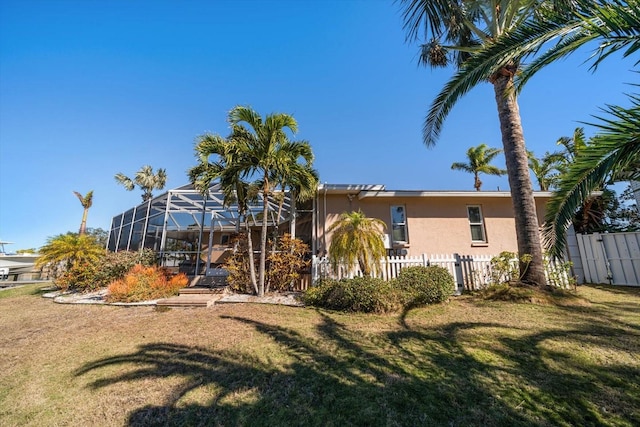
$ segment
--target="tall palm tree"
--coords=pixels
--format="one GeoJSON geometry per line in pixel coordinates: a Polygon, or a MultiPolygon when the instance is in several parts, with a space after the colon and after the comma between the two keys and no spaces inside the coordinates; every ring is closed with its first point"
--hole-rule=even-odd
{"type": "Polygon", "coordinates": [[[192,182],[202,187],[215,178],[219,178],[223,189],[229,197],[234,193],[240,209],[247,209],[246,202],[258,186],[263,204],[259,266],[257,281],[252,263],[253,251],[250,247],[250,267],[254,289],[259,296],[265,295],[265,268],[266,262],[269,201],[276,187],[280,185],[282,190],[288,187],[293,189],[298,200],[307,199],[313,195],[317,186],[317,174],[312,167],[313,155],[309,143],[305,141],[289,141],[285,130],[297,131],[297,123],[293,117],[287,114],[270,114],[263,119],[258,113],[248,107],[237,106],[230,111],[228,120],[232,127],[232,134],[226,139],[215,136],[208,136],[200,140],[196,148],[200,164],[189,172],[192,182]],[[217,162],[209,163],[210,155],[218,155],[217,162]]]}
{"type": "Polygon", "coordinates": [[[79,235],[84,235],[86,232],[86,223],[88,214],[88,210],[92,207],[93,191],[89,191],[84,197],[81,193],[74,191],[73,193],[77,196],[84,209],[81,224],[79,230],[79,235]]]}
{"type": "Polygon", "coordinates": [[[386,252],[382,238],[382,234],[387,225],[381,219],[365,217],[363,212],[343,212],[337,221],[329,227],[328,231],[332,233],[331,242],[329,249],[329,259],[335,271],[339,265],[353,266],[357,262],[363,274],[368,277],[373,272],[380,271],[380,260],[385,256],[386,252]]]}
{"type": "Polygon", "coordinates": [[[506,171],[490,164],[498,154],[502,153],[502,150],[494,148],[490,148],[485,144],[481,144],[475,147],[470,147],[467,152],[468,163],[455,162],[451,165],[451,169],[455,170],[459,170],[474,174],[474,187],[476,191],[481,191],[482,182],[479,177],[481,173],[498,176],[504,175],[506,171]]]}
{"type": "Polygon", "coordinates": [[[302,160],[303,164],[309,167],[313,160],[309,143],[305,141],[290,141],[287,136],[286,130],[295,133],[298,127],[295,119],[291,115],[282,113],[273,113],[268,115],[263,119],[256,111],[249,107],[237,106],[230,111],[228,118],[230,124],[239,128],[243,135],[238,141],[242,149],[243,154],[230,170],[232,174],[238,173],[242,178],[253,177],[262,185],[261,193],[263,204],[258,285],[258,296],[264,296],[268,224],[269,197],[278,183],[278,179],[273,180],[274,175],[280,177],[280,172],[286,169],[283,162],[292,166],[302,160]],[[285,153],[299,153],[298,157],[285,153]]]}
{"type": "Polygon", "coordinates": [[[610,106],[606,111],[611,118],[600,118],[600,123],[594,124],[599,130],[598,134],[592,138],[591,143],[587,146],[570,166],[560,182],[558,190],[548,204],[544,232],[545,240],[552,254],[560,256],[566,246],[566,231],[571,222],[576,211],[585,205],[594,190],[598,188],[611,177],[624,176],[625,180],[640,180],[640,96],[630,96],[633,105],[629,108],[610,106]]]}
{"type": "Polygon", "coordinates": [[[556,3],[571,3],[566,0],[552,1],[532,0],[399,0],[403,7],[403,18],[408,40],[415,41],[423,33],[428,42],[421,45],[420,63],[434,67],[452,64],[459,70],[444,87],[433,102],[424,123],[423,134],[424,143],[429,147],[433,146],[438,138],[444,121],[456,102],[478,84],[488,81],[493,86],[502,136],[502,140],[515,216],[518,250],[521,255],[531,255],[530,264],[520,263],[522,283],[546,285],[538,220],[533,195],[533,188],[529,172],[527,153],[514,83],[514,76],[520,71],[523,54],[494,62],[493,67],[479,70],[468,67],[468,63],[481,48],[491,44],[502,35],[513,31],[528,21],[534,20],[541,11],[555,7],[556,3]]]}
{"type": "Polygon", "coordinates": [[[556,144],[564,147],[563,158],[566,158],[568,163],[572,162],[587,145],[587,141],[585,137],[584,128],[582,127],[576,127],[573,134],[570,138],[566,136],[561,137],[557,140],[556,144]]]}
{"type": "Polygon", "coordinates": [[[258,187],[240,178],[240,170],[234,168],[234,166],[244,154],[243,149],[242,129],[234,125],[231,135],[225,139],[219,135],[205,134],[198,137],[195,149],[198,164],[190,169],[188,173],[191,182],[198,191],[205,195],[214,180],[219,180],[225,206],[229,206],[235,203],[238,211],[237,231],[240,232],[240,225],[244,223],[244,232],[247,237],[250,279],[255,292],[259,293],[255,271],[255,260],[251,236],[250,225],[247,219],[249,204],[257,199],[258,187]],[[211,156],[216,156],[216,162],[210,162],[211,156]]]}
{"type": "Polygon", "coordinates": [[[529,163],[529,167],[537,181],[541,191],[549,191],[552,187],[556,186],[559,178],[559,174],[565,159],[565,157],[560,153],[553,153],[545,152],[545,155],[541,158],[537,158],[532,151],[528,151],[529,163]]]}
{"type": "MultiPolygon", "coordinates": [[[[278,210],[276,218],[280,218],[282,213],[285,192],[289,190],[291,199],[290,210],[290,218],[295,221],[295,206],[297,202],[302,203],[313,198],[316,193],[319,181],[319,174],[312,166],[312,162],[314,157],[309,144],[291,144],[288,140],[280,150],[281,160],[277,162],[276,167],[272,174],[271,181],[277,184],[275,186],[280,188],[281,192],[278,199],[278,210]],[[302,164],[298,162],[299,158],[306,161],[302,164]]],[[[274,235],[272,250],[275,251],[277,240],[274,235]]],[[[277,223],[275,229],[277,234],[277,223]]]]}
{"type": "Polygon", "coordinates": [[[164,188],[167,178],[165,169],[159,168],[154,174],[152,166],[146,165],[138,170],[133,179],[128,177],[121,173],[117,173],[115,176],[116,181],[120,184],[124,186],[126,190],[131,191],[135,188],[136,185],[143,191],[142,198],[143,203],[153,198],[152,191],[156,189],[161,190],[164,188]]]}
{"type": "MultiPolygon", "coordinates": [[[[469,75],[481,75],[495,71],[503,64],[532,53],[538,53],[544,46],[549,48],[534,58],[517,76],[515,89],[519,90],[539,71],[549,64],[570,54],[589,43],[596,43],[595,53],[591,55],[592,69],[596,70],[599,64],[615,52],[621,51],[624,59],[640,50],[640,0],[573,0],[573,8],[570,13],[547,12],[544,20],[528,22],[488,44],[465,63],[465,72],[469,75]]],[[[548,205],[545,229],[545,240],[553,254],[560,255],[566,243],[566,230],[576,209],[589,197],[592,191],[602,185],[608,177],[615,176],[633,179],[633,170],[638,170],[637,147],[638,112],[639,96],[630,94],[632,105],[629,109],[609,105],[604,111],[613,117],[602,119],[596,126],[602,134],[592,138],[592,144],[582,151],[581,160],[571,165],[552,201],[548,205]]],[[[455,85],[465,85],[464,78],[458,78],[455,85]]]]}

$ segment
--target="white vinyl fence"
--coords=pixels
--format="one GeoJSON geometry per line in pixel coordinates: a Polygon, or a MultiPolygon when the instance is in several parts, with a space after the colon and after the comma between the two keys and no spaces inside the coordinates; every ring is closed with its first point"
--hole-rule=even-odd
{"type": "Polygon", "coordinates": [[[584,279],[586,283],[604,283],[616,285],[640,286],[640,232],[628,232],[624,233],[597,233],[585,235],[577,234],[578,246],[584,270],[584,279]]]}
{"type": "MultiPolygon", "coordinates": [[[[411,266],[425,266],[436,265],[447,269],[453,277],[459,294],[463,289],[470,290],[478,290],[490,284],[494,273],[491,263],[492,255],[465,256],[457,254],[439,254],[431,255],[423,254],[419,256],[389,256],[381,260],[381,272],[372,275],[387,280],[396,279],[402,269],[411,266]]],[[[337,272],[333,270],[327,257],[314,257],[312,261],[312,282],[325,278],[341,279],[362,276],[362,272],[358,266],[339,266],[337,272]]],[[[562,288],[569,288],[572,282],[562,262],[546,260],[546,276],[549,284],[562,288]]],[[[503,281],[508,281],[511,277],[501,277],[503,281]]],[[[512,261],[517,266],[518,261],[515,257],[512,261]]]]}

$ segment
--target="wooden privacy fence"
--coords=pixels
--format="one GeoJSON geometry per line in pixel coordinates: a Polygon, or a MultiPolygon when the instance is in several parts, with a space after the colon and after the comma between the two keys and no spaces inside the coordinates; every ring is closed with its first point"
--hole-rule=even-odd
{"type": "MultiPolygon", "coordinates": [[[[494,255],[486,255],[432,254],[432,255],[423,254],[419,256],[388,256],[381,260],[381,271],[371,275],[387,280],[397,278],[402,269],[412,266],[428,266],[435,265],[447,269],[451,274],[457,287],[457,292],[464,290],[478,290],[497,280],[502,281],[509,281],[511,276],[503,274],[499,277],[493,277],[505,272],[497,271],[492,265],[491,261],[494,255]]],[[[331,278],[335,279],[350,278],[363,275],[359,267],[341,265],[334,271],[327,257],[319,257],[313,256],[310,281],[313,283],[322,278],[331,278]]],[[[550,285],[562,288],[569,288],[572,282],[563,263],[559,261],[546,260],[546,276],[550,285]]],[[[516,272],[517,270],[518,259],[514,258],[511,262],[516,272]]],[[[311,283],[307,282],[307,286],[311,283]]]]}

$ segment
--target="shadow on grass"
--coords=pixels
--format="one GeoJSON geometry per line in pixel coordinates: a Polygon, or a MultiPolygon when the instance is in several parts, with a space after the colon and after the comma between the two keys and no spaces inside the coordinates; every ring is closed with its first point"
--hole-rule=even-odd
{"type": "MultiPolygon", "coordinates": [[[[607,363],[572,354],[572,346],[607,348],[621,330],[602,324],[592,326],[585,322],[565,330],[555,329],[532,333],[508,328],[497,322],[474,323],[459,322],[432,329],[403,327],[390,332],[364,333],[350,329],[335,319],[340,316],[319,311],[320,320],[315,333],[307,336],[296,330],[240,317],[224,317],[249,326],[270,339],[274,347],[258,353],[215,351],[200,347],[158,343],[141,346],[137,351],[92,362],[77,372],[79,376],[117,365],[119,374],[104,375],[90,385],[97,389],[118,383],[154,379],[180,378],[180,385],[167,390],[165,405],[140,407],[129,415],[128,425],[364,425],[370,426],[419,425],[632,425],[640,423],[640,374],[637,364],[630,366],[609,359],[607,363]]],[[[638,357],[638,343],[619,349],[638,357]]]]}

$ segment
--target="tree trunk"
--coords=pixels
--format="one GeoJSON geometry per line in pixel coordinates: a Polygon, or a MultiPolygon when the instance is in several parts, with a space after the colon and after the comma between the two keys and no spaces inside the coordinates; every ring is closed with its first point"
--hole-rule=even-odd
{"type": "Polygon", "coordinates": [[[80,227],[79,230],[79,235],[81,236],[85,234],[86,232],[86,224],[88,213],[88,208],[85,208],[83,214],[80,227]]]}
{"type": "Polygon", "coordinates": [[[256,294],[259,294],[255,272],[255,264],[252,239],[250,226],[247,219],[246,224],[247,240],[247,244],[249,259],[249,263],[250,277],[252,285],[256,294]]]}
{"type": "Polygon", "coordinates": [[[529,171],[527,155],[518,104],[513,83],[513,73],[518,67],[513,66],[502,70],[492,79],[501,129],[502,139],[514,211],[518,250],[520,257],[526,254],[531,256],[531,263],[520,263],[521,282],[531,285],[546,286],[539,226],[533,194],[533,188],[529,171]]]}
{"type": "Polygon", "coordinates": [[[263,192],[263,218],[261,234],[259,273],[259,289],[258,296],[264,296],[265,284],[266,255],[267,249],[268,214],[268,194],[269,184],[267,175],[265,173],[263,192]]]}

